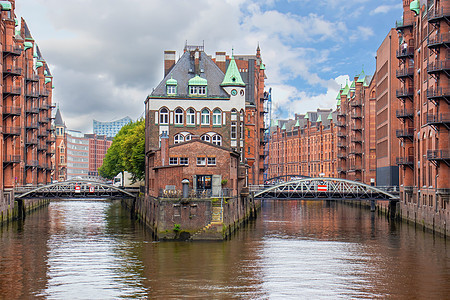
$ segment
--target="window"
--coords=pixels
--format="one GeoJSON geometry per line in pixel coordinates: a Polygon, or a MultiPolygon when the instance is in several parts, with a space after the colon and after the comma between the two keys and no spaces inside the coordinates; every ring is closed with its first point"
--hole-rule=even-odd
{"type": "Polygon", "coordinates": [[[168,124],[169,122],[169,114],[167,109],[166,108],[162,108],[160,111],[160,124],[168,124]]]}
{"type": "Polygon", "coordinates": [[[239,134],[241,141],[243,138],[243,136],[244,132],[243,134],[244,129],[243,122],[241,122],[240,125],[240,130],[239,134]]]}
{"type": "Polygon", "coordinates": [[[189,89],[189,94],[192,95],[206,95],[206,86],[190,86],[189,89]]]}
{"type": "Polygon", "coordinates": [[[208,109],[203,109],[201,115],[201,124],[204,125],[209,125],[210,123],[210,113],[208,109]]]}
{"type": "Polygon", "coordinates": [[[221,136],[216,134],[216,136],[215,134],[212,138],[212,143],[215,145],[221,146],[222,144],[222,140],[221,136]]]}
{"type": "Polygon", "coordinates": [[[237,137],[237,123],[235,122],[231,122],[231,139],[236,139],[237,137]]]}
{"type": "Polygon", "coordinates": [[[206,158],[204,157],[197,157],[197,165],[200,166],[205,166],[206,164],[206,158]]]}
{"type": "Polygon", "coordinates": [[[190,141],[192,137],[192,135],[191,134],[187,134],[185,137],[185,141],[190,141]]]}
{"type": "Polygon", "coordinates": [[[64,148],[60,148],[60,153],[64,153],[64,148]]]}
{"type": "Polygon", "coordinates": [[[189,125],[195,125],[195,110],[191,108],[187,110],[187,117],[186,124],[189,125]]]}
{"type": "Polygon", "coordinates": [[[180,165],[188,165],[189,163],[188,158],[186,157],[180,157],[180,165]]]}
{"type": "Polygon", "coordinates": [[[170,157],[169,160],[169,165],[177,165],[178,163],[178,158],[176,157],[170,157]]]}
{"type": "Polygon", "coordinates": [[[180,134],[176,134],[174,137],[174,144],[178,144],[179,143],[184,142],[184,136],[180,134]]]}
{"type": "Polygon", "coordinates": [[[216,165],[216,158],[214,157],[208,157],[207,160],[207,164],[210,165],[216,165]]]}
{"type": "Polygon", "coordinates": [[[167,85],[167,95],[176,95],[177,93],[177,86],[175,85],[167,85]]]}
{"type": "Polygon", "coordinates": [[[175,111],[175,124],[180,125],[184,124],[183,123],[183,110],[181,108],[177,108],[175,111]]]}
{"type": "Polygon", "coordinates": [[[64,157],[60,157],[60,163],[63,164],[65,163],[65,158],[64,157]]]}
{"type": "Polygon", "coordinates": [[[201,140],[207,142],[211,142],[211,139],[209,135],[203,135],[202,137],[201,135],[201,140]]]}
{"type": "Polygon", "coordinates": [[[221,125],[221,111],[219,109],[215,109],[213,112],[213,125],[221,125]]]}

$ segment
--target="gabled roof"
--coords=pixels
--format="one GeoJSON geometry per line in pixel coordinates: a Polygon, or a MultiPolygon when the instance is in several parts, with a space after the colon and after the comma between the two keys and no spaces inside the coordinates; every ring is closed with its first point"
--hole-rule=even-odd
{"type": "Polygon", "coordinates": [[[236,63],[234,57],[232,57],[228,67],[224,78],[221,84],[221,86],[245,86],[245,84],[243,81],[239,71],[236,63]]]}
{"type": "Polygon", "coordinates": [[[360,83],[364,83],[365,78],[366,76],[364,72],[364,70],[361,70],[363,71],[359,74],[357,82],[360,83]]]}
{"type": "Polygon", "coordinates": [[[33,40],[33,38],[25,20],[22,17],[21,22],[22,20],[22,25],[24,29],[24,34],[25,39],[28,39],[33,40]]]}
{"type": "Polygon", "coordinates": [[[190,139],[192,140],[182,142],[175,144],[169,145],[169,148],[174,148],[186,145],[192,143],[201,143],[205,145],[213,147],[219,149],[227,151],[236,156],[239,156],[239,154],[231,149],[226,147],[213,144],[209,142],[204,141],[199,139],[190,139]]]}
{"type": "Polygon", "coordinates": [[[65,125],[63,121],[59,107],[58,107],[55,115],[55,119],[54,122],[55,126],[65,126],[65,125]]]}
{"type": "Polygon", "coordinates": [[[344,95],[348,96],[350,89],[348,85],[348,81],[347,80],[346,85],[343,90],[341,94],[344,95]]]}
{"type": "MultiPolygon", "coordinates": [[[[176,63],[172,69],[152,92],[149,97],[163,97],[167,96],[166,83],[168,80],[173,79],[177,81],[177,97],[180,98],[188,97],[188,92],[189,80],[190,80],[199,75],[194,73],[195,71],[195,64],[194,60],[191,56],[189,51],[186,51],[176,63]]],[[[205,52],[200,52],[199,61],[199,65],[200,77],[207,80],[208,97],[229,98],[229,96],[220,85],[224,78],[224,74],[221,70],[205,52]]]]}

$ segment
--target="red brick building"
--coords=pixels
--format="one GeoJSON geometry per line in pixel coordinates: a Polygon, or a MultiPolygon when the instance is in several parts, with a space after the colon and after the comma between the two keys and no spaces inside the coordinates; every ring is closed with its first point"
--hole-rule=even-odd
{"type": "Polygon", "coordinates": [[[397,94],[399,109],[397,116],[402,122],[398,136],[400,140],[400,149],[397,161],[400,168],[401,209],[404,217],[434,229],[448,234],[450,227],[449,203],[450,197],[450,140],[449,136],[450,120],[450,90],[449,86],[450,70],[450,2],[441,0],[427,1],[422,4],[418,1],[403,0],[403,20],[397,23],[397,28],[399,35],[399,41],[396,50],[400,70],[399,83],[399,90],[397,94]]]}
{"type": "Polygon", "coordinates": [[[108,150],[112,143],[113,138],[109,137],[105,135],[89,134],[85,134],[85,136],[89,141],[89,171],[88,176],[94,176],[94,177],[98,176],[98,169],[102,166],[104,158],[108,150]]]}
{"type": "MultiPolygon", "coordinates": [[[[155,174],[150,162],[154,160],[161,146],[161,137],[167,135],[170,150],[174,145],[186,143],[185,149],[192,147],[194,152],[198,143],[188,143],[197,136],[203,141],[228,150],[228,154],[223,156],[229,158],[232,153],[237,153],[239,157],[240,184],[236,183],[235,178],[225,178],[231,176],[229,172],[223,173],[221,177],[238,189],[246,184],[244,174],[248,173],[248,180],[256,182],[262,180],[264,156],[264,143],[259,142],[264,133],[264,115],[260,111],[265,100],[263,91],[265,75],[259,48],[256,55],[228,57],[225,52],[217,52],[215,58],[211,58],[204,51],[204,46],[192,46],[186,45],[182,56],[176,61],[175,51],[164,51],[164,78],[161,82],[146,99],[146,148],[147,160],[146,165],[147,193],[152,195],[157,192],[152,186],[151,180],[153,175],[163,174],[159,171],[155,174]]],[[[190,177],[190,187],[195,190],[198,179],[190,177]]],[[[153,166],[165,166],[167,162],[153,162],[153,166]]],[[[197,172],[202,172],[205,168],[200,167],[197,172]]],[[[179,181],[185,178],[180,176],[179,181]]]]}
{"type": "Polygon", "coordinates": [[[269,145],[269,168],[268,179],[285,175],[303,175],[313,177],[337,177],[336,158],[336,139],[337,139],[335,122],[337,115],[330,110],[324,110],[318,109],[317,112],[309,112],[303,115],[295,115],[295,120],[277,120],[271,127],[271,133],[269,145]]]}
{"type": "Polygon", "coordinates": [[[19,185],[34,184],[32,185],[50,183],[52,167],[51,162],[51,146],[55,141],[52,134],[51,121],[52,97],[52,78],[49,68],[29,30],[25,20],[18,21],[15,14],[15,0],[0,2],[1,14],[0,24],[2,37],[2,93],[3,97],[1,109],[3,117],[2,144],[1,148],[3,167],[0,172],[0,188],[11,188],[19,185]]]}

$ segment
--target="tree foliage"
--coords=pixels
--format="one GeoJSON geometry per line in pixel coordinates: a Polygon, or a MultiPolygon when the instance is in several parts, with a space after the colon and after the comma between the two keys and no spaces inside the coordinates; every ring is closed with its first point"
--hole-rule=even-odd
{"type": "Polygon", "coordinates": [[[100,176],[105,178],[112,179],[120,172],[127,171],[132,174],[134,180],[141,180],[144,178],[145,162],[145,121],[142,119],[135,122],[132,122],[122,127],[122,128],[115,137],[112,144],[108,150],[99,171],[100,176]]]}

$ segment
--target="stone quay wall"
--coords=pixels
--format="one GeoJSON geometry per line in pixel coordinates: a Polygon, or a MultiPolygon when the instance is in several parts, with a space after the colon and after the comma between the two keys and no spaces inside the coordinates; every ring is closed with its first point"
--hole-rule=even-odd
{"type": "Polygon", "coordinates": [[[152,230],[155,238],[162,240],[223,240],[229,238],[240,226],[251,218],[256,217],[256,214],[261,205],[260,200],[254,200],[250,197],[243,196],[232,198],[207,198],[203,199],[199,198],[189,198],[185,199],[169,198],[155,198],[147,196],[141,196],[134,200],[130,199],[122,201],[135,215],[140,220],[152,230]]]}
{"type": "Polygon", "coordinates": [[[38,199],[40,198],[32,199],[14,199],[14,190],[10,190],[0,194],[0,226],[14,220],[24,218],[25,215],[31,212],[48,204],[51,201],[48,199],[38,199]]]}

